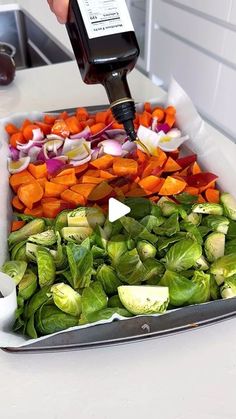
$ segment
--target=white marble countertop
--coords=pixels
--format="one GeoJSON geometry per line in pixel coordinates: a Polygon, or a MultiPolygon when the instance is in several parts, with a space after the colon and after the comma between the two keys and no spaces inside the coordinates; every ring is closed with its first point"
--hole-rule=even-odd
{"type": "MultiPolygon", "coordinates": [[[[72,419],[116,419],[120,418],[155,419],[236,419],[235,398],[236,366],[236,320],[229,320],[216,325],[169,337],[131,344],[77,352],[15,355],[0,351],[0,375],[1,379],[0,398],[1,419],[64,419],[68,417],[72,419]]],[[[105,92],[101,86],[87,86],[82,83],[75,61],[68,63],[17,72],[14,83],[6,88],[0,89],[0,117],[13,112],[33,110],[47,110],[107,103],[105,92]]],[[[55,36],[61,44],[70,49],[69,42],[64,28],[57,24],[55,19],[49,11],[45,0],[19,0],[19,4],[35,19],[55,36]]],[[[135,100],[140,101],[155,97],[163,97],[164,92],[154,85],[135,69],[129,77],[130,86],[135,100]]],[[[0,0],[0,5],[7,2],[0,0]]]]}

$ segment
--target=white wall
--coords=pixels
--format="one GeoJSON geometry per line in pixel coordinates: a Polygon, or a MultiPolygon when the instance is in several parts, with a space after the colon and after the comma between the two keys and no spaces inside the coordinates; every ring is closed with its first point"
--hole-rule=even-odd
{"type": "Polygon", "coordinates": [[[236,121],[234,99],[236,95],[236,0],[153,0],[152,5],[150,74],[161,78],[167,88],[171,74],[176,78],[189,94],[202,114],[209,119],[236,140],[236,121]]]}

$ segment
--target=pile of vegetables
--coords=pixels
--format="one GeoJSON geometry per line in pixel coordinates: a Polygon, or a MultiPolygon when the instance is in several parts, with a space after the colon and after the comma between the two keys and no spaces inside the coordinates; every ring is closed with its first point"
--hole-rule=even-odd
{"type": "Polygon", "coordinates": [[[188,136],[183,136],[180,130],[175,127],[175,109],[171,106],[164,108],[156,107],[152,109],[150,103],[145,103],[143,112],[136,115],[135,126],[139,140],[137,144],[131,143],[122,127],[114,121],[110,109],[91,115],[83,108],[77,109],[75,114],[70,116],[65,112],[57,116],[45,115],[42,121],[25,120],[20,127],[8,123],[5,128],[9,136],[9,145],[10,156],[8,160],[11,187],[14,194],[12,204],[15,211],[37,217],[55,218],[63,209],[73,209],[80,205],[85,206],[99,205],[106,212],[109,198],[123,199],[127,197],[147,197],[156,203],[161,196],[173,197],[183,191],[198,197],[198,202],[219,202],[219,192],[215,185],[216,175],[202,170],[197,162],[197,156],[194,154],[180,158],[178,146],[188,140],[188,136]]]}
{"type": "Polygon", "coordinates": [[[26,224],[9,235],[10,260],[3,265],[2,271],[11,276],[17,285],[18,307],[14,331],[19,331],[33,338],[66,329],[70,327],[108,319],[115,313],[123,317],[129,317],[139,314],[163,313],[167,310],[192,304],[198,304],[217,299],[236,296],[236,201],[229,193],[221,193],[220,203],[197,203],[198,197],[185,192],[178,195],[175,203],[167,197],[162,197],[157,204],[145,198],[126,198],[123,202],[131,208],[131,214],[111,223],[100,208],[92,207],[80,207],[74,210],[64,210],[54,220],[23,215],[18,215],[18,222],[22,217],[26,224]]]}

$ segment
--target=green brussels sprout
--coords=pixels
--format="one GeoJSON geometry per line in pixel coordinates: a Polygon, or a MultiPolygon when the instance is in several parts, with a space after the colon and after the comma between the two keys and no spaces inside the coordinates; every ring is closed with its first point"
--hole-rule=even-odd
{"type": "Polygon", "coordinates": [[[236,239],[236,222],[234,221],[230,221],[229,226],[227,233],[227,239],[231,240],[236,239]]]}
{"type": "Polygon", "coordinates": [[[206,203],[197,204],[193,205],[192,210],[195,213],[207,214],[218,215],[223,215],[223,207],[219,204],[214,203],[210,203],[206,202],[206,203]]]}
{"type": "Polygon", "coordinates": [[[10,234],[8,238],[8,242],[10,249],[15,244],[23,241],[27,239],[33,234],[42,233],[45,229],[45,221],[42,219],[34,219],[25,225],[20,229],[11,233],[10,234]]]}
{"type": "Polygon", "coordinates": [[[151,258],[149,259],[144,260],[143,264],[146,269],[145,281],[146,281],[148,285],[158,285],[158,282],[159,284],[161,278],[165,271],[165,268],[163,264],[155,259],[151,258]]]}
{"type": "Polygon", "coordinates": [[[68,243],[66,247],[67,256],[69,264],[72,282],[70,285],[75,289],[82,288],[89,286],[91,279],[93,267],[93,259],[92,252],[85,247],[81,245],[77,245],[73,243],[68,243]]]}
{"type": "Polygon", "coordinates": [[[191,212],[190,215],[189,213],[185,219],[185,221],[191,223],[196,226],[199,226],[201,222],[202,218],[202,215],[200,214],[196,214],[198,213],[191,212]]]}
{"type": "Polygon", "coordinates": [[[163,250],[166,250],[170,245],[175,243],[183,239],[184,238],[186,238],[186,233],[184,232],[179,232],[174,235],[170,237],[160,237],[158,240],[157,247],[159,252],[163,250]]]}
{"type": "Polygon", "coordinates": [[[166,217],[169,217],[174,214],[179,214],[184,220],[187,216],[187,214],[183,207],[179,204],[177,204],[167,198],[162,197],[159,201],[158,203],[161,209],[162,215],[166,217]]]}
{"type": "Polygon", "coordinates": [[[98,258],[102,258],[106,256],[106,251],[104,249],[99,247],[95,245],[93,245],[91,251],[94,259],[98,258]]]}
{"type": "Polygon", "coordinates": [[[161,218],[161,211],[158,205],[154,203],[151,203],[151,211],[150,215],[152,215],[158,218],[161,218]]]}
{"type": "MultiPolygon", "coordinates": [[[[135,219],[140,219],[146,216],[146,215],[150,215],[153,208],[153,207],[150,200],[143,198],[133,198],[129,197],[131,198],[127,198],[124,200],[124,204],[128,206],[131,209],[130,216],[131,217],[135,219]]],[[[156,215],[154,214],[152,213],[152,215],[156,215]]]]}
{"type": "Polygon", "coordinates": [[[234,197],[231,194],[227,193],[222,193],[220,199],[221,202],[223,206],[225,215],[231,219],[232,220],[236,220],[236,201],[234,197]]]}
{"type": "Polygon", "coordinates": [[[215,279],[215,276],[213,275],[211,275],[210,282],[210,292],[211,298],[212,300],[216,300],[220,299],[221,295],[220,292],[220,288],[215,279]]]}
{"type": "Polygon", "coordinates": [[[94,234],[95,244],[100,247],[106,250],[107,248],[108,237],[107,236],[104,230],[101,226],[97,225],[94,230],[94,234]]]}
{"type": "Polygon", "coordinates": [[[51,297],[50,296],[50,292],[51,286],[46,286],[42,288],[36,293],[32,296],[25,308],[24,315],[25,318],[28,319],[45,303],[49,301],[51,297]]]}
{"type": "Polygon", "coordinates": [[[205,273],[202,271],[195,271],[191,282],[195,285],[193,294],[189,297],[188,304],[199,304],[204,303],[210,300],[210,275],[205,273]]]}
{"type": "Polygon", "coordinates": [[[125,253],[126,253],[128,249],[126,240],[124,235],[116,235],[112,237],[111,238],[107,244],[107,251],[108,255],[111,260],[113,265],[117,265],[118,262],[120,257],[125,253]]]}
{"type": "Polygon", "coordinates": [[[228,229],[229,225],[229,221],[226,217],[222,216],[211,215],[204,217],[204,224],[212,230],[217,232],[227,234],[228,229]]]}
{"type": "Polygon", "coordinates": [[[206,255],[207,259],[209,262],[213,262],[219,258],[224,255],[225,245],[225,234],[223,233],[214,232],[207,236],[207,237],[204,243],[204,248],[206,255]]]}
{"type": "Polygon", "coordinates": [[[137,242],[137,250],[142,261],[149,258],[155,258],[157,251],[155,247],[150,243],[146,241],[142,240],[137,242]]]}
{"type": "Polygon", "coordinates": [[[52,286],[50,291],[51,291],[54,303],[58,308],[64,312],[73,316],[79,316],[81,313],[82,308],[81,305],[81,295],[77,292],[70,286],[64,283],[57,283],[52,286]]]}
{"type": "Polygon", "coordinates": [[[116,235],[120,233],[123,227],[119,220],[117,220],[113,222],[111,222],[107,219],[105,222],[103,229],[104,233],[105,233],[105,237],[108,239],[110,239],[110,237],[116,235]]]}
{"type": "Polygon", "coordinates": [[[148,229],[139,222],[132,218],[127,216],[125,217],[120,218],[120,221],[123,227],[130,236],[132,238],[137,239],[135,238],[146,240],[153,244],[155,244],[157,240],[157,237],[153,234],[148,231],[148,229]]]}
{"type": "Polygon", "coordinates": [[[103,320],[109,320],[114,314],[124,317],[133,317],[133,315],[127,310],[123,307],[107,307],[107,308],[100,310],[99,311],[87,314],[87,316],[83,315],[80,317],[79,324],[82,325],[89,323],[92,323],[103,320]]]}
{"type": "Polygon", "coordinates": [[[164,286],[169,288],[169,292],[170,304],[175,307],[180,307],[187,304],[190,299],[193,295],[195,290],[195,284],[191,280],[176,272],[171,271],[167,269],[161,280],[159,285],[164,286]]]}
{"type": "Polygon", "coordinates": [[[203,242],[203,241],[202,237],[199,231],[197,226],[192,224],[192,223],[184,221],[182,221],[181,220],[180,225],[181,230],[185,230],[187,233],[187,237],[192,238],[190,239],[196,240],[201,246],[203,242]]]}
{"type": "Polygon", "coordinates": [[[116,271],[118,275],[118,276],[122,282],[127,283],[131,285],[139,284],[144,281],[145,281],[147,272],[147,270],[142,262],[138,253],[137,249],[132,249],[134,250],[128,251],[121,256],[118,260],[116,267],[116,271]]]}
{"type": "Polygon", "coordinates": [[[63,227],[61,230],[61,235],[65,241],[70,241],[77,243],[80,243],[85,239],[90,236],[93,232],[92,228],[90,227],[63,227]]]}
{"type": "Polygon", "coordinates": [[[103,226],[105,222],[105,217],[102,210],[98,208],[92,207],[80,207],[68,213],[67,218],[69,227],[89,227],[93,229],[98,225],[103,226]]]}
{"type": "Polygon", "coordinates": [[[46,248],[42,247],[38,247],[36,251],[36,257],[37,261],[38,271],[39,284],[41,288],[47,285],[51,285],[53,284],[55,280],[56,272],[55,263],[53,257],[50,252],[46,248]]]}
{"type": "MultiPolygon", "coordinates": [[[[223,256],[218,259],[212,264],[210,269],[211,273],[217,276],[221,276],[225,278],[227,278],[231,276],[236,274],[236,253],[231,253],[233,254],[225,255],[223,256]]],[[[216,282],[220,285],[218,281],[216,282]]]]}
{"type": "Polygon", "coordinates": [[[116,294],[112,296],[108,299],[108,307],[114,308],[115,307],[124,308],[123,304],[122,304],[118,295],[119,294],[116,294]]]}
{"type": "Polygon", "coordinates": [[[46,231],[36,234],[29,236],[28,241],[35,243],[38,245],[46,246],[50,246],[56,243],[57,239],[57,237],[54,231],[52,230],[46,230],[46,231]]]}
{"type": "Polygon", "coordinates": [[[67,215],[72,211],[68,210],[63,210],[65,211],[60,212],[57,216],[54,223],[54,227],[55,231],[61,232],[62,228],[64,227],[68,227],[68,222],[67,215]]]}
{"type": "Polygon", "coordinates": [[[181,230],[180,229],[180,228],[178,220],[178,213],[174,213],[168,218],[166,220],[161,226],[155,227],[154,228],[154,233],[158,235],[165,236],[169,237],[174,235],[181,230]]]}
{"type": "Polygon", "coordinates": [[[31,269],[26,269],[25,273],[23,277],[18,286],[18,297],[21,297],[25,300],[27,300],[32,297],[32,296],[35,292],[37,288],[37,277],[31,269]]]}
{"type": "Polygon", "coordinates": [[[231,240],[227,242],[226,241],[225,248],[225,255],[233,253],[236,253],[236,239],[232,239],[234,240],[231,240]]]}
{"type": "Polygon", "coordinates": [[[28,320],[26,324],[26,327],[25,334],[34,339],[38,338],[38,336],[35,328],[35,324],[34,313],[28,320]]]}
{"type": "Polygon", "coordinates": [[[27,268],[27,263],[24,261],[12,260],[14,261],[8,261],[2,266],[1,271],[10,276],[14,281],[16,285],[18,285],[22,279],[24,275],[27,268]]]}
{"type": "Polygon", "coordinates": [[[124,306],[127,310],[133,314],[137,315],[142,314],[147,314],[164,313],[166,310],[169,303],[169,292],[168,287],[160,286],[155,286],[141,285],[137,286],[123,285],[118,288],[118,294],[124,306]]]}
{"type": "Polygon", "coordinates": [[[198,230],[202,237],[203,238],[211,231],[208,227],[203,225],[199,225],[198,228],[198,230]]]}
{"type": "Polygon", "coordinates": [[[153,215],[149,215],[147,216],[146,216],[140,220],[140,224],[141,224],[145,227],[146,227],[149,232],[153,232],[152,231],[154,228],[159,226],[165,222],[165,218],[161,216],[157,217],[153,215]]]}
{"type": "Polygon", "coordinates": [[[166,264],[167,270],[177,271],[186,270],[192,267],[202,255],[202,249],[200,245],[195,241],[189,238],[190,239],[184,239],[174,244],[168,251],[165,257],[166,264]]]}
{"type": "Polygon", "coordinates": [[[121,285],[121,282],[117,276],[117,275],[114,269],[110,266],[103,264],[98,268],[96,278],[102,285],[105,292],[108,296],[112,295],[116,293],[117,293],[117,287],[121,285]]]}
{"type": "Polygon", "coordinates": [[[221,297],[224,299],[235,297],[236,297],[236,275],[233,275],[225,280],[224,284],[221,286],[220,291],[221,297]]]}
{"type": "Polygon", "coordinates": [[[101,283],[96,281],[96,282],[91,283],[90,286],[84,289],[82,295],[81,299],[82,307],[82,314],[87,317],[90,314],[98,311],[103,309],[107,307],[107,303],[108,299],[106,294],[105,293],[101,284],[101,283]]]}
{"type": "Polygon", "coordinates": [[[180,204],[191,205],[197,202],[198,198],[196,195],[192,195],[186,192],[182,192],[182,193],[174,195],[174,197],[180,204]]]}
{"type": "Polygon", "coordinates": [[[77,317],[69,315],[70,314],[65,313],[53,305],[43,305],[38,310],[35,315],[35,328],[38,334],[43,336],[49,334],[58,332],[78,325],[79,321],[77,317]]]}
{"type": "Polygon", "coordinates": [[[202,255],[196,262],[194,266],[194,268],[198,270],[202,270],[204,271],[209,269],[209,265],[204,256],[202,255]]]}
{"type": "Polygon", "coordinates": [[[26,262],[27,262],[26,249],[26,241],[22,241],[14,245],[14,246],[11,251],[11,260],[22,260],[26,262]]]}

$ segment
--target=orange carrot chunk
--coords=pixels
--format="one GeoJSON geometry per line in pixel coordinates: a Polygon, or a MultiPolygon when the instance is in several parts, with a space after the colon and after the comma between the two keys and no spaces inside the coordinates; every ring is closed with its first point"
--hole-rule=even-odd
{"type": "Polygon", "coordinates": [[[36,217],[42,217],[43,215],[43,209],[41,205],[37,205],[37,206],[31,209],[27,208],[24,210],[24,214],[29,215],[36,217]]]}
{"type": "Polygon", "coordinates": [[[173,158],[169,157],[168,158],[163,168],[163,171],[166,172],[174,172],[178,171],[182,169],[181,167],[173,158]]]}
{"type": "Polygon", "coordinates": [[[32,209],[34,204],[39,201],[40,201],[43,196],[43,189],[37,181],[34,181],[36,182],[24,184],[19,187],[17,192],[19,200],[24,204],[27,208],[32,209]]]}
{"type": "Polygon", "coordinates": [[[77,183],[77,179],[75,175],[75,173],[71,173],[73,174],[70,174],[62,176],[61,175],[51,179],[50,181],[57,184],[65,185],[69,187],[75,185],[77,183]]]}
{"type": "Polygon", "coordinates": [[[70,189],[75,192],[83,196],[87,199],[92,191],[96,186],[96,184],[92,183],[85,183],[87,184],[81,183],[83,184],[78,184],[71,187],[70,189]]]}
{"type": "Polygon", "coordinates": [[[164,195],[165,196],[177,194],[183,191],[186,186],[186,182],[182,180],[174,178],[170,176],[168,176],[165,180],[159,192],[160,195],[164,195]]]}
{"type": "Polygon", "coordinates": [[[133,160],[134,159],[122,158],[119,157],[114,159],[113,167],[113,171],[115,175],[120,176],[136,175],[138,171],[138,165],[137,161],[133,160]]]}
{"type": "Polygon", "coordinates": [[[108,169],[112,166],[114,161],[114,157],[113,157],[109,155],[105,155],[91,162],[90,165],[97,168],[98,169],[104,170],[108,169]]]}
{"type": "Polygon", "coordinates": [[[68,189],[61,193],[61,197],[63,200],[75,205],[76,206],[82,205],[83,207],[86,203],[86,201],[84,196],[78,193],[68,189]]]}
{"type": "Polygon", "coordinates": [[[18,196],[14,196],[12,200],[12,206],[18,211],[22,211],[24,210],[24,206],[22,202],[19,200],[18,196]]]}
{"type": "Polygon", "coordinates": [[[37,162],[35,163],[30,163],[28,167],[28,171],[37,179],[42,177],[46,177],[47,175],[47,167],[46,163],[37,162]]]}
{"type": "Polygon", "coordinates": [[[220,199],[220,194],[218,190],[216,189],[208,188],[207,190],[206,188],[205,194],[206,200],[211,203],[219,203],[220,199]]]}
{"type": "Polygon", "coordinates": [[[44,189],[45,189],[44,193],[44,197],[60,197],[61,193],[67,189],[67,186],[62,184],[54,184],[56,183],[46,181],[45,184],[44,189]]]}
{"type": "Polygon", "coordinates": [[[23,170],[22,172],[11,175],[9,181],[12,188],[16,193],[20,185],[28,183],[31,183],[35,181],[35,178],[30,174],[28,170],[23,170]]]}
{"type": "Polygon", "coordinates": [[[13,220],[11,224],[11,231],[14,232],[12,231],[16,231],[18,230],[24,226],[26,222],[22,220],[13,220]]]}
{"type": "Polygon", "coordinates": [[[104,182],[96,186],[89,195],[88,198],[88,200],[92,201],[96,201],[101,200],[107,197],[112,193],[113,189],[108,183],[104,181],[104,182]]]}

